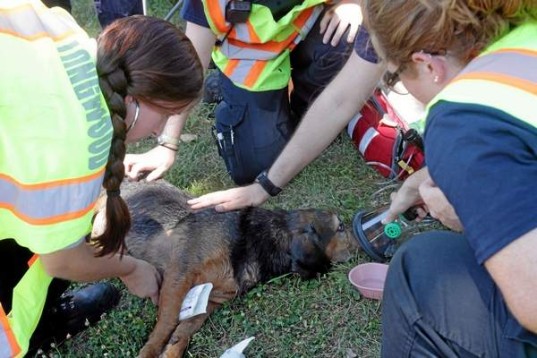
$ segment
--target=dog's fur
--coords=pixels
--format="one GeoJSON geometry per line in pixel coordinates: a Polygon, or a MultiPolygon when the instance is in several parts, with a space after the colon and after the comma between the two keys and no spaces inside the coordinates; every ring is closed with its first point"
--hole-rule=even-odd
{"type": "Polygon", "coordinates": [[[164,181],[153,183],[123,183],[122,195],[130,208],[132,219],[132,226],[126,241],[129,255],[151,262],[163,275],[157,323],[146,344],[140,353],[140,357],[158,357],[162,352],[164,357],[180,357],[184,353],[191,335],[198,330],[211,312],[224,302],[247,291],[258,283],[293,271],[306,279],[327,271],[332,262],[347,261],[359,247],[345,230],[339,218],[333,213],[314,209],[289,211],[279,210],[270,211],[260,208],[251,208],[225,213],[218,213],[212,209],[191,213],[186,202],[190,197],[164,181]],[[213,284],[206,313],[179,322],[177,318],[185,295],[193,286],[209,282],[213,284]]]}

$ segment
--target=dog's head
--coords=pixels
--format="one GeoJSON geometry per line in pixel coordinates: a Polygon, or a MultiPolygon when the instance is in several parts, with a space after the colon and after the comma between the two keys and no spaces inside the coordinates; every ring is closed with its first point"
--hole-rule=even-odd
{"type": "Polygon", "coordinates": [[[358,245],[345,228],[343,223],[337,215],[328,211],[309,209],[311,210],[299,210],[291,212],[290,228],[293,233],[293,238],[290,247],[290,251],[292,259],[292,271],[298,273],[305,278],[309,278],[313,276],[317,273],[322,273],[327,272],[332,263],[343,262],[348,260],[355,254],[358,249],[358,245]]]}

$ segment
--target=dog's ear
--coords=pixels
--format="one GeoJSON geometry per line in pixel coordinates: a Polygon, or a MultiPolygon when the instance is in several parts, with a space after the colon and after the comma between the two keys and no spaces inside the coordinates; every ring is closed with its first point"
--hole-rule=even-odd
{"type": "Polygon", "coordinates": [[[330,261],[324,251],[316,242],[319,240],[317,233],[313,231],[309,232],[306,232],[294,238],[291,244],[292,271],[299,274],[303,278],[308,279],[314,277],[318,273],[326,273],[330,267],[330,261]]]}

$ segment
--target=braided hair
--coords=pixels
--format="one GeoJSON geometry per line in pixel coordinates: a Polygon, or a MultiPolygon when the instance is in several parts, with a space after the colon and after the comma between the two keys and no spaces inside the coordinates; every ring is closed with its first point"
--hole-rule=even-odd
{"type": "Polygon", "coordinates": [[[99,251],[97,255],[102,256],[123,251],[125,237],[130,227],[130,215],[126,204],[119,194],[119,189],[125,174],[123,161],[126,153],[126,126],[124,121],[126,114],[125,96],[129,95],[170,112],[179,113],[200,98],[203,84],[203,73],[201,64],[192,44],[183,32],[169,22],[158,18],[138,15],[117,20],[107,27],[97,39],[97,69],[100,87],[110,111],[113,129],[113,136],[103,183],[108,195],[106,203],[106,227],[103,233],[94,239],[99,251]]]}

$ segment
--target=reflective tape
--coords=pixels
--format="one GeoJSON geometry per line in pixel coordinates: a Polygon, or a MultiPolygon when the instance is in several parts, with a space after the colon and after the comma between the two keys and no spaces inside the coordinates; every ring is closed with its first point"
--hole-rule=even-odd
{"type": "Polygon", "coordinates": [[[80,217],[92,210],[95,202],[94,198],[98,197],[103,179],[104,169],[91,175],[81,178],[29,185],[25,185],[6,175],[0,173],[0,207],[8,210],[22,220],[34,225],[46,225],[80,217]]]}

